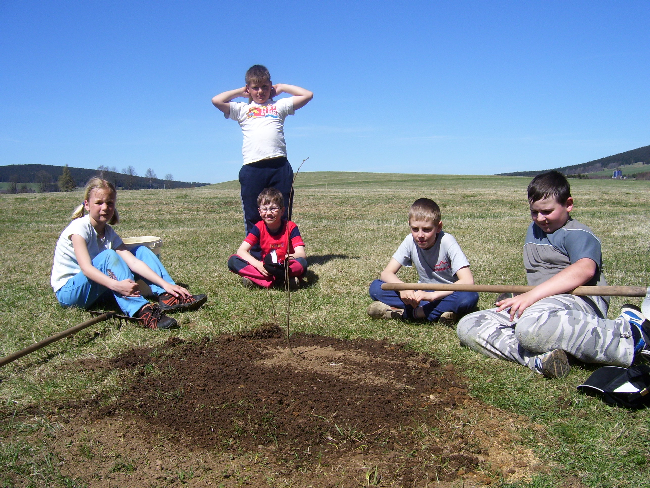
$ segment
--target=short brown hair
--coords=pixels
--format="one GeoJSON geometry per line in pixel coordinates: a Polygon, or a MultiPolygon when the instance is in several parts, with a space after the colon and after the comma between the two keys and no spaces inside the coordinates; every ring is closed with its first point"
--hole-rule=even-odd
{"type": "Polygon", "coordinates": [[[259,84],[265,82],[271,82],[271,76],[269,70],[265,66],[261,65],[254,65],[248,69],[245,75],[245,84],[248,85],[255,83],[259,84]]]}
{"type": "Polygon", "coordinates": [[[272,187],[268,187],[270,188],[266,188],[258,195],[257,202],[258,207],[264,205],[274,204],[281,208],[284,208],[284,199],[282,193],[278,190],[272,187]]]}
{"type": "Polygon", "coordinates": [[[409,210],[409,223],[413,220],[429,220],[436,224],[438,224],[441,220],[441,212],[437,203],[428,198],[420,198],[412,204],[409,210]]]}
{"type": "Polygon", "coordinates": [[[528,186],[527,190],[529,203],[533,203],[548,197],[553,197],[559,204],[564,205],[571,196],[570,189],[570,185],[566,177],[561,173],[555,170],[552,170],[535,176],[528,186]]]}

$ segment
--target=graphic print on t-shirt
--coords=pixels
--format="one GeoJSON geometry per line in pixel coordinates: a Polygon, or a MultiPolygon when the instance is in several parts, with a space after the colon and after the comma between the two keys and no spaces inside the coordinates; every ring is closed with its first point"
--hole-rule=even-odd
{"type": "Polygon", "coordinates": [[[248,109],[247,114],[247,119],[256,118],[267,118],[265,117],[274,118],[279,118],[279,114],[275,105],[269,105],[265,106],[252,106],[248,109]]]}

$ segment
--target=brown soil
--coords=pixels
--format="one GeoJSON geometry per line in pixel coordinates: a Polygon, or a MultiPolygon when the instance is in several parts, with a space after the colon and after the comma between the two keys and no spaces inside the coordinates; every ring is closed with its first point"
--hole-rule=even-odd
{"type": "Polygon", "coordinates": [[[480,403],[468,395],[465,383],[451,365],[441,365],[433,358],[386,342],[366,340],[342,340],[321,336],[294,334],[289,344],[278,327],[268,325],[246,335],[206,338],[197,344],[172,338],[159,347],[136,349],[109,361],[83,361],[74,366],[94,374],[109,369],[121,371],[128,385],[117,397],[96,399],[59,409],[53,420],[61,426],[49,443],[64,475],[92,487],[233,486],[357,487],[361,486],[440,487],[475,487],[528,478],[543,468],[532,452],[518,444],[518,428],[537,428],[524,420],[480,403]]]}

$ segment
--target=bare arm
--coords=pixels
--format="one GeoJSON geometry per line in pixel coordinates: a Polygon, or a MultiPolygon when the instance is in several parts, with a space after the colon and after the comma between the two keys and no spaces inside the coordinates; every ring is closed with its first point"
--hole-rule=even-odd
{"type": "Polygon", "coordinates": [[[498,311],[510,308],[510,319],[511,321],[520,316],[527,307],[542,299],[553,295],[565,293],[585,284],[595,276],[597,266],[595,262],[589,258],[582,258],[561,271],[546,281],[538,285],[530,291],[502,301],[497,303],[498,311]]]}
{"type": "Polygon", "coordinates": [[[277,84],[273,86],[273,87],[277,95],[284,93],[289,94],[293,96],[293,100],[294,110],[300,109],[308,103],[313,97],[313,93],[310,91],[300,87],[294,85],[284,84],[277,84]]]}
{"type": "Polygon", "coordinates": [[[153,283],[163,288],[166,292],[176,296],[182,295],[186,297],[191,296],[188,290],[178,285],[172,284],[167,282],[155,272],[145,263],[137,258],[122,243],[116,250],[117,254],[124,260],[132,272],[153,283]]]}
{"type": "Polygon", "coordinates": [[[268,271],[264,267],[263,262],[253,257],[249,252],[252,246],[247,241],[243,241],[239,247],[236,253],[239,257],[243,259],[253,266],[265,276],[269,276],[268,271]]]}
{"type": "MultiPolygon", "coordinates": [[[[397,277],[397,272],[401,269],[402,265],[398,261],[393,258],[391,259],[380,275],[381,280],[387,283],[401,283],[404,282],[397,277]]],[[[402,290],[398,292],[400,298],[406,305],[410,305],[414,307],[418,306],[420,300],[417,296],[418,290],[402,290]]]]}
{"type": "Polygon", "coordinates": [[[225,116],[228,117],[230,113],[230,101],[236,98],[243,97],[248,97],[248,93],[246,87],[244,87],[237,89],[224,92],[217,95],[212,98],[212,102],[214,106],[224,113],[225,116]]]}
{"type": "Polygon", "coordinates": [[[306,259],[307,258],[304,246],[298,246],[294,248],[294,253],[289,255],[288,257],[291,258],[302,258],[306,259]]]}
{"type": "Polygon", "coordinates": [[[100,285],[118,293],[124,296],[139,296],[140,294],[138,286],[136,282],[132,280],[123,280],[119,281],[111,278],[103,273],[98,269],[93,266],[88,250],[86,242],[81,235],[73,234],[71,238],[76,259],[83,274],[89,279],[100,285]]]}
{"type": "Polygon", "coordinates": [[[393,258],[391,259],[380,275],[381,280],[387,283],[403,283],[397,276],[397,272],[401,269],[402,265],[398,261],[393,258]]]}

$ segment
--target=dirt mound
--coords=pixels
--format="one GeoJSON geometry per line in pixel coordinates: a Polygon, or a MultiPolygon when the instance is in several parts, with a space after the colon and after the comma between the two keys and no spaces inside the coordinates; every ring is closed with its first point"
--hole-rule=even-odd
{"type": "Polygon", "coordinates": [[[267,325],[245,335],[206,338],[199,342],[186,342],[173,337],[160,347],[135,349],[112,360],[82,365],[90,369],[107,368],[123,370],[130,383],[117,398],[93,399],[62,414],[55,449],[63,474],[92,486],[244,486],[461,486],[485,486],[501,478],[525,478],[540,467],[532,454],[517,446],[514,423],[521,420],[480,404],[468,396],[465,384],[450,365],[441,365],[433,358],[384,341],[346,340],[297,333],[288,341],[277,326],[267,325]]]}

